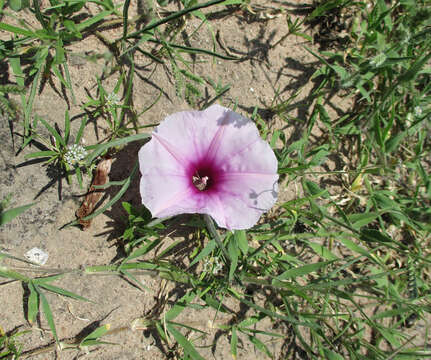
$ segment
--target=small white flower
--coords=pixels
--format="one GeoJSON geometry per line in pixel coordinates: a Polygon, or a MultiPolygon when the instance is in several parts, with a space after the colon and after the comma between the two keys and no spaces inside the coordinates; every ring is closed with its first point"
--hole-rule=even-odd
{"type": "Polygon", "coordinates": [[[423,111],[421,107],[420,106],[416,106],[414,109],[414,114],[416,117],[420,117],[422,115],[423,111]]]}
{"type": "Polygon", "coordinates": [[[70,145],[67,147],[67,151],[64,156],[64,160],[70,165],[73,165],[78,162],[82,160],[87,156],[87,152],[83,146],[76,144],[72,144],[74,145],[70,145]]]}
{"type": "Polygon", "coordinates": [[[414,120],[413,114],[410,112],[409,112],[406,117],[406,124],[407,126],[411,126],[414,120]]]}
{"type": "Polygon", "coordinates": [[[203,272],[212,272],[213,275],[217,275],[222,269],[223,268],[223,264],[220,262],[218,258],[211,257],[209,258],[205,258],[203,262],[203,272]]]}
{"type": "Polygon", "coordinates": [[[108,107],[112,107],[118,105],[119,105],[120,101],[118,96],[115,92],[111,92],[111,93],[107,95],[106,100],[106,106],[108,107]]]}
{"type": "Polygon", "coordinates": [[[383,53],[381,53],[377,55],[372,59],[371,58],[370,64],[375,67],[379,67],[379,66],[383,65],[387,58],[385,54],[383,53]]]}

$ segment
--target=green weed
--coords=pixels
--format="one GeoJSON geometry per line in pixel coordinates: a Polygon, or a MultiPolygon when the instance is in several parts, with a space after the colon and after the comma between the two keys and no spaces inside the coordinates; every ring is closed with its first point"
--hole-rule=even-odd
{"type": "MultiPolygon", "coordinates": [[[[226,5],[229,11],[242,11],[250,21],[266,21],[265,15],[286,15],[287,32],[273,47],[279,46],[288,36],[299,36],[308,43],[305,49],[322,63],[310,80],[315,82],[306,118],[298,119],[291,114],[301,88],[284,100],[277,88],[273,101],[264,110],[287,125],[296,124],[301,130],[297,138],[289,139],[283,129],[270,127],[256,107],[252,117],[274,150],[279,164],[280,188],[295,184],[296,197],[278,204],[256,227],[245,231],[219,231],[209,217],[189,216],[179,225],[170,219],[153,219],[147,210],[124,202],[124,229],[118,243],[125,249],[124,257],[109,265],[90,266],[70,271],[88,275],[106,273],[122,277],[143,291],[149,291],[136,275],[145,269],[184,289],[184,295],[172,302],[160,295],[156,307],[133,324],[140,329],[151,329],[172,355],[186,359],[201,359],[199,340],[209,334],[194,323],[177,321],[180,313],[210,309],[216,312],[210,325],[228,338],[232,357],[237,358],[245,341],[254,345],[259,357],[274,358],[273,343],[282,359],[425,359],[431,356],[427,343],[406,333],[430,314],[431,171],[430,167],[431,87],[429,66],[431,54],[429,1],[320,1],[307,8],[308,16],[296,17],[284,9],[261,8],[248,1],[213,0],[208,2],[181,1],[180,10],[164,12],[161,18],[156,16],[152,0],[145,3],[146,13],[129,19],[130,0],[118,5],[108,1],[50,1],[50,7],[40,9],[39,2],[9,1],[12,10],[31,9],[40,27],[32,30],[23,21],[16,25],[0,22],[0,29],[11,33],[11,40],[0,43],[0,60],[9,60],[17,85],[0,87],[0,104],[2,112],[10,114],[15,111],[5,94],[15,92],[21,95],[23,112],[23,148],[31,143],[41,150],[26,155],[27,159],[53,164],[69,181],[74,175],[82,187],[84,173],[90,173],[99,158],[132,142],[148,139],[150,134],[140,133],[139,118],[149,107],[139,112],[133,105],[134,57],[137,52],[163,67],[171,77],[177,94],[192,106],[205,108],[225,95],[231,86],[195,73],[193,56],[204,54],[222,60],[240,60],[233,56],[220,54],[214,49],[196,48],[183,43],[180,38],[192,16],[201,20],[196,33],[205,25],[212,35],[211,21],[203,9],[211,11],[213,6],[226,5]],[[36,93],[52,75],[74,97],[67,62],[69,45],[82,39],[89,34],[95,34],[110,49],[112,65],[96,78],[97,92],[81,106],[88,113],[72,141],[70,118],[66,112],[63,130],[32,113],[36,93]],[[108,136],[99,143],[81,147],[81,140],[88,121],[104,121],[108,136]],[[353,103],[346,111],[329,112],[334,94],[353,103]],[[172,226],[185,228],[189,238],[165,242],[172,226]],[[79,16],[88,4],[98,5],[99,13],[83,20],[79,16]],[[103,26],[121,27],[121,35],[114,39],[106,38],[103,26]],[[119,77],[112,91],[105,89],[104,78],[114,74],[119,77]],[[305,26],[320,23],[319,36],[311,38],[305,26]],[[338,33],[340,19],[345,19],[342,42],[338,33]],[[185,244],[187,251],[179,254],[176,248],[185,244]],[[231,320],[219,322],[221,312],[231,320]],[[26,85],[30,87],[28,96],[22,93],[26,85]],[[203,94],[208,86],[214,95],[203,94]]],[[[59,343],[52,312],[45,296],[46,291],[84,301],[88,300],[50,283],[68,270],[48,271],[45,277],[33,277],[10,266],[0,268],[0,276],[21,282],[28,288],[27,319],[32,324],[39,312],[43,313],[55,339],[59,343]]],[[[97,216],[122,198],[137,172],[137,163],[122,181],[109,182],[101,187],[120,186],[120,190],[103,206],[84,220],[97,216]]],[[[98,338],[110,332],[106,326],[64,348],[82,349],[87,346],[105,344],[98,338]]],[[[20,353],[12,337],[1,333],[0,356],[20,353]]],[[[2,225],[27,207],[1,212],[2,225]]],[[[2,258],[18,259],[2,252],[2,258]]],[[[9,15],[2,3],[2,15],[9,15]]],[[[163,7],[169,1],[157,1],[163,7]]]]}

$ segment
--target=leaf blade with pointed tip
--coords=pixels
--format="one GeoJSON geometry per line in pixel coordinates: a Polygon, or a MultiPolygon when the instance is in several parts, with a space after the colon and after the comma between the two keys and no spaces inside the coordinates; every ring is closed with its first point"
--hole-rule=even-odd
{"type": "Polygon", "coordinates": [[[35,204],[36,203],[32,203],[30,204],[29,204],[18,207],[4,211],[1,211],[0,216],[0,226],[1,226],[9,222],[22,213],[27,210],[35,204]]]}

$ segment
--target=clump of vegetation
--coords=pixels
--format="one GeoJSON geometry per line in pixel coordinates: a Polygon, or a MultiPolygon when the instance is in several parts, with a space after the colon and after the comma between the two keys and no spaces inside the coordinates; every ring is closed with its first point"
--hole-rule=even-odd
{"type": "MultiPolygon", "coordinates": [[[[281,190],[294,182],[297,186],[297,197],[281,201],[252,229],[231,231],[217,229],[211,221],[196,214],[184,220],[189,237],[164,245],[165,235],[180,224],[173,219],[153,219],[147,209],[122,202],[125,212],[124,227],[116,240],[122,255],[112,264],[69,269],[47,270],[43,277],[36,276],[27,261],[1,251],[0,277],[22,282],[29,295],[24,305],[28,322],[32,324],[41,310],[58,345],[81,351],[89,346],[109,344],[98,339],[111,332],[108,325],[66,344],[57,334],[54,315],[45,295],[46,291],[83,301],[91,300],[52,284],[71,272],[89,276],[102,272],[120,276],[144,291],[149,290],[135,275],[144,269],[184,288],[184,295],[171,304],[160,296],[156,308],[131,324],[134,329],[151,330],[158,338],[157,345],[180,359],[200,359],[199,338],[189,334],[207,335],[194,324],[175,321],[182,312],[207,308],[231,317],[229,323],[212,319],[212,325],[229,338],[231,355],[236,358],[245,340],[271,359],[276,356],[268,344],[276,342],[279,359],[426,359],[431,357],[426,334],[409,336],[407,332],[430,315],[431,167],[431,82],[429,66],[431,57],[430,10],[427,0],[321,1],[303,9],[298,16],[275,1],[272,7],[258,7],[248,0],[178,1],[179,10],[173,11],[169,1],[158,1],[163,13],[154,12],[155,2],[146,0],[143,16],[129,17],[131,2],[50,0],[44,9],[38,1],[15,1],[0,5],[2,19],[0,29],[11,35],[9,40],[0,42],[0,61],[8,62],[16,84],[0,84],[0,112],[14,117],[18,108],[8,94],[20,95],[22,116],[19,120],[22,151],[27,151],[26,158],[55,165],[60,179],[76,177],[81,187],[103,156],[121,152],[125,145],[151,137],[139,120],[163,95],[162,88],[143,110],[134,106],[135,54],[143,55],[151,62],[163,66],[177,95],[200,110],[221,99],[233,86],[194,72],[197,57],[203,54],[221,61],[245,60],[216,50],[216,36],[209,48],[192,47],[187,40],[207,26],[211,33],[211,17],[220,7],[230,15],[241,13],[250,21],[269,21],[277,16],[286,16],[286,35],[273,46],[277,46],[288,36],[301,36],[308,52],[321,62],[309,80],[313,85],[306,119],[296,119],[290,111],[300,88],[286,100],[277,95],[272,104],[250,115],[259,126],[262,136],[268,140],[277,157],[281,190]],[[103,76],[95,76],[96,94],[88,96],[79,128],[75,134],[67,111],[62,131],[54,119],[43,119],[32,110],[36,95],[49,82],[58,81],[66,102],[76,101],[69,69],[70,45],[83,41],[89,34],[97,36],[109,49],[103,76]],[[269,127],[263,116],[265,110],[286,125],[299,124],[301,135],[292,142],[281,128],[269,127]],[[105,129],[105,136],[96,144],[82,145],[81,140],[90,122],[105,129]],[[330,111],[334,95],[352,104],[344,111],[330,111]],[[191,34],[183,30],[191,16],[200,20],[200,26],[191,34]],[[28,9],[38,25],[33,27],[19,17],[23,9],[28,9]],[[107,75],[117,77],[114,89],[108,92],[103,81],[107,75]],[[118,38],[109,38],[105,29],[121,29],[118,38]],[[28,268],[18,270],[11,262],[25,262],[28,268]],[[314,42],[310,34],[317,25],[320,36],[314,36],[314,42]],[[242,308],[242,313],[235,312],[228,302],[242,308]],[[178,245],[185,244],[187,251],[179,252],[178,245]],[[349,19],[343,26],[336,26],[343,19],[349,19]],[[28,146],[36,147],[38,151],[28,152],[28,146]],[[90,5],[97,13],[86,11],[90,5]],[[321,136],[314,137],[317,128],[321,136]],[[329,170],[330,161],[336,166],[329,170]]],[[[97,216],[122,198],[137,172],[137,164],[123,180],[104,184],[99,188],[120,187],[109,201],[83,220],[97,216]]],[[[20,334],[8,335],[0,331],[0,358],[18,358],[21,350],[14,338],[20,334]]],[[[30,206],[5,211],[2,205],[1,226],[30,206]]]]}

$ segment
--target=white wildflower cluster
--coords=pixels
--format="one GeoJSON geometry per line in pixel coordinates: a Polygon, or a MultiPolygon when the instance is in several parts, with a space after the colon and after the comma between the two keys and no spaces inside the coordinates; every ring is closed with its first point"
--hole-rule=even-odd
{"type": "Polygon", "coordinates": [[[406,117],[406,122],[407,126],[411,126],[413,123],[415,119],[420,118],[423,114],[423,110],[421,106],[418,105],[414,107],[413,112],[409,112],[406,117]]]}
{"type": "Polygon", "coordinates": [[[106,100],[106,106],[108,107],[112,107],[118,105],[119,105],[120,101],[118,96],[115,92],[111,92],[111,93],[107,95],[106,100]]]}
{"type": "Polygon", "coordinates": [[[73,165],[78,162],[85,158],[87,154],[87,152],[84,147],[78,144],[72,144],[74,145],[70,145],[67,147],[67,151],[64,156],[64,160],[70,165],[73,165]]]}
{"type": "Polygon", "coordinates": [[[372,59],[371,58],[370,64],[375,67],[379,67],[379,66],[383,65],[387,58],[385,54],[383,53],[381,53],[377,55],[372,59]]]}
{"type": "Polygon", "coordinates": [[[216,275],[222,270],[223,266],[223,265],[219,260],[218,258],[211,257],[209,258],[205,258],[203,262],[203,272],[212,272],[212,274],[216,275]]]}
{"type": "Polygon", "coordinates": [[[416,106],[414,109],[414,113],[416,117],[420,117],[423,113],[423,111],[421,107],[420,106],[416,106]]]}

